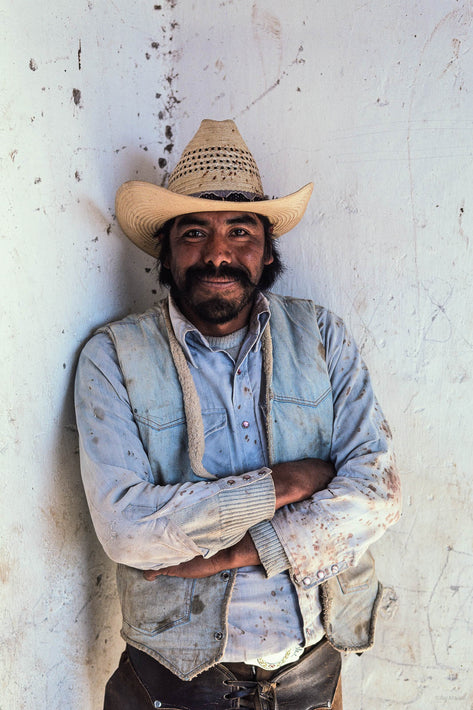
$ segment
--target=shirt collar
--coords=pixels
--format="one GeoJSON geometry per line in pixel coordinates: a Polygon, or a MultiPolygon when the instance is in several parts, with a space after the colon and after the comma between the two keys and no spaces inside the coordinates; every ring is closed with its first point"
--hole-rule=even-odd
{"type": "MultiPolygon", "coordinates": [[[[192,345],[199,342],[205,347],[210,350],[210,345],[205,337],[182,313],[170,295],[169,294],[168,299],[170,320],[174,331],[175,336],[183,350],[186,358],[195,367],[197,367],[191,352],[192,345]]],[[[257,352],[261,347],[261,338],[270,317],[270,308],[268,299],[260,292],[257,295],[250,317],[248,334],[252,336],[252,343],[251,347],[257,352]]]]}

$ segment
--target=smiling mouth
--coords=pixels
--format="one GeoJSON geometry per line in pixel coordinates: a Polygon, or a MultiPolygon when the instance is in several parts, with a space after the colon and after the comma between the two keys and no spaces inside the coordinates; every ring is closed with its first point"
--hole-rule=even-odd
{"type": "Polygon", "coordinates": [[[231,286],[240,282],[238,279],[223,277],[202,277],[198,279],[201,284],[205,286],[217,287],[222,288],[231,286]]]}

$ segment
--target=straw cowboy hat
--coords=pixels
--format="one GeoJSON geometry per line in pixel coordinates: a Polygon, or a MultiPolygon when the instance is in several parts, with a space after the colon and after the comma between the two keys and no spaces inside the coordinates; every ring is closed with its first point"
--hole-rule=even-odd
{"type": "Polygon", "coordinates": [[[148,182],[138,181],[125,182],[118,190],[116,197],[116,216],[123,231],[137,246],[152,256],[158,256],[160,245],[155,233],[170,219],[185,214],[200,212],[229,211],[250,212],[266,216],[273,227],[272,237],[278,237],[292,229],[302,218],[313,189],[313,184],[309,183],[294,193],[278,199],[269,199],[265,196],[257,166],[233,120],[217,121],[205,119],[201,124],[197,132],[185,149],[178,163],[170,175],[167,189],[148,182]]]}

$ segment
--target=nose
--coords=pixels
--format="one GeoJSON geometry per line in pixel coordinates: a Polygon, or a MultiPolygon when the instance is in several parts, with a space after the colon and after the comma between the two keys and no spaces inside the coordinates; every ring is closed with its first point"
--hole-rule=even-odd
{"type": "Polygon", "coordinates": [[[217,230],[215,230],[206,238],[202,256],[204,263],[208,264],[212,263],[217,268],[223,264],[230,264],[232,259],[230,247],[226,236],[217,230]]]}

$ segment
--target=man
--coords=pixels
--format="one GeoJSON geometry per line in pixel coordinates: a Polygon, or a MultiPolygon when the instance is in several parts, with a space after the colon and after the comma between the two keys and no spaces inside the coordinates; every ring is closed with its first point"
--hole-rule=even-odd
{"type": "Polygon", "coordinates": [[[83,349],[77,373],[76,406],[80,437],[82,475],[93,521],[104,550],[116,562],[126,650],[106,689],[105,709],[186,708],[191,710],[238,708],[306,710],[321,707],[341,709],[340,651],[362,652],[372,646],[376,613],[381,593],[368,548],[400,514],[399,482],[392,455],[389,429],[371,389],[369,374],[341,320],[311,302],[277,296],[268,292],[282,268],[275,240],[299,222],[307,206],[312,184],[285,198],[266,199],[256,165],[234,123],[204,120],[169,179],[168,189],[137,181],[126,183],[117,192],[116,213],[123,232],[143,250],[158,257],[160,282],[170,288],[170,296],[145,313],[102,327],[83,349]]]}

